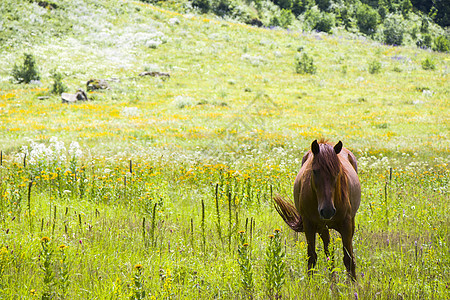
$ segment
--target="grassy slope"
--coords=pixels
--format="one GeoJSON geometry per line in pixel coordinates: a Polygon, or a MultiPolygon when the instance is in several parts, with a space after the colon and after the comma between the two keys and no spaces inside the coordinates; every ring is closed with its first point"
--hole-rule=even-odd
{"type": "MultiPolygon", "coordinates": [[[[241,298],[235,239],[231,245],[220,241],[216,232],[214,205],[214,183],[223,181],[220,192],[223,233],[228,232],[227,189],[241,189],[242,177],[236,174],[224,180],[215,166],[204,166],[216,153],[211,148],[238,150],[235,162],[221,158],[233,168],[249,175],[253,195],[269,198],[268,183],[278,192],[289,194],[300,156],[314,138],[325,136],[334,141],[340,139],[360,156],[364,201],[358,214],[355,244],[360,286],[345,285],[340,245],[336,246],[338,282],[328,279],[323,252],[319,252],[319,274],[309,282],[305,277],[306,244],[285,229],[288,272],[285,293],[286,297],[354,297],[355,292],[366,299],[399,297],[412,298],[445,297],[448,292],[448,196],[449,56],[415,49],[383,46],[364,39],[261,29],[193,16],[183,16],[132,1],[101,1],[87,5],[81,0],[66,4],[74,34],[29,44],[17,41],[13,49],[4,48],[0,54],[0,126],[5,159],[4,177],[9,179],[2,187],[12,194],[15,186],[24,196],[27,176],[18,177],[12,166],[12,155],[30,139],[47,143],[50,136],[57,136],[66,142],[78,140],[94,159],[89,162],[89,185],[93,196],[83,200],[57,197],[45,179],[37,184],[32,204],[32,219],[27,215],[25,199],[20,210],[7,193],[1,236],[4,244],[14,250],[10,257],[5,256],[7,268],[1,282],[7,296],[26,295],[33,288],[42,293],[42,271],[38,268],[39,238],[43,235],[52,236],[52,242],[69,244],[67,253],[71,261],[70,298],[110,298],[116,288],[119,298],[126,298],[134,263],[143,263],[145,272],[145,287],[149,294],[163,296],[173,292],[177,297],[241,298]],[[95,101],[70,106],[60,104],[59,97],[37,100],[50,84],[49,73],[54,67],[67,75],[65,82],[73,92],[91,78],[120,78],[120,82],[110,82],[113,89],[89,94],[95,101]],[[18,86],[8,83],[10,69],[23,53],[32,51],[43,73],[42,87],[18,86]],[[158,215],[157,246],[151,249],[141,239],[141,217],[149,218],[146,192],[153,198],[162,198],[165,204],[158,215]],[[313,57],[318,70],[316,75],[299,75],[294,73],[294,58],[300,46],[313,57]],[[131,158],[141,166],[136,168],[136,182],[128,188],[139,196],[124,197],[123,178],[127,162],[121,159],[131,158]],[[136,75],[146,67],[171,72],[171,79],[140,78],[136,75]],[[206,203],[207,252],[201,250],[201,199],[206,203]],[[395,167],[388,200],[384,200],[384,185],[390,165],[395,167]],[[366,69],[374,58],[382,63],[381,74],[370,74],[366,69]],[[420,62],[427,57],[436,60],[436,71],[424,71],[420,62]],[[169,291],[163,274],[171,269],[174,282],[169,291]],[[57,207],[56,232],[52,234],[52,205],[57,207]],[[150,40],[165,41],[153,50],[145,45],[150,40]],[[417,167],[410,161],[425,163],[433,167],[417,167]],[[190,219],[194,224],[193,243],[190,236],[190,219]],[[102,174],[105,166],[113,170],[110,176],[102,174]],[[184,101],[193,105],[182,108],[176,104],[184,101]],[[170,25],[170,18],[178,18],[180,24],[170,25]],[[150,167],[154,168],[156,176],[147,173],[150,167]],[[422,89],[433,91],[430,98],[422,89]]],[[[255,218],[257,226],[253,240],[256,298],[264,297],[263,269],[267,234],[282,223],[266,201],[261,205],[247,204],[234,208],[242,225],[233,225],[233,229],[242,229],[245,218],[255,218]]],[[[35,6],[24,4],[28,10],[49,13],[35,6]]]]}
{"type": "Polygon", "coordinates": [[[353,39],[346,37],[258,29],[240,25],[208,20],[201,17],[186,17],[160,11],[150,6],[109,2],[106,8],[95,10],[92,6],[80,10],[93,15],[74,22],[74,35],[34,46],[16,45],[14,52],[4,51],[1,58],[3,62],[1,69],[3,98],[13,96],[2,103],[2,129],[15,129],[5,137],[4,149],[21,145],[26,137],[44,139],[62,132],[69,140],[104,141],[109,144],[119,138],[127,145],[136,134],[145,134],[155,145],[203,145],[204,139],[187,136],[190,130],[196,130],[199,137],[216,138],[215,130],[226,127],[259,94],[264,93],[271,101],[260,99],[260,106],[253,110],[253,116],[258,118],[266,108],[269,114],[263,129],[280,137],[285,142],[296,140],[299,145],[319,136],[343,140],[354,149],[383,149],[389,151],[433,152],[448,151],[448,104],[449,94],[448,55],[414,49],[383,46],[361,38],[353,39]],[[31,52],[35,54],[43,75],[43,87],[50,86],[49,72],[54,68],[68,75],[66,81],[73,92],[91,78],[121,78],[121,83],[111,83],[112,90],[94,95],[95,102],[76,106],[60,106],[56,97],[48,101],[37,101],[27,93],[7,84],[8,76],[14,62],[21,60],[21,52],[31,52]],[[316,75],[297,75],[294,71],[294,58],[300,46],[313,57],[318,70],[316,75]],[[138,73],[156,64],[161,71],[170,71],[171,79],[165,82],[157,79],[137,78],[138,73]],[[178,96],[187,96],[193,104],[203,101],[210,104],[180,109],[172,102],[178,96]],[[141,113],[131,121],[119,113],[127,106],[137,107],[141,113]],[[434,58],[437,68],[434,72],[421,69],[421,61],[428,57],[434,58]],[[372,59],[382,63],[381,74],[370,74],[367,69],[372,59]],[[150,40],[158,39],[167,42],[152,50],[144,45],[150,40]],[[77,126],[87,114],[92,120],[90,129],[77,126]],[[23,102],[34,109],[26,110],[27,120],[23,122],[23,110],[16,107],[23,102]],[[176,16],[181,22],[177,25],[170,25],[168,20],[176,16]],[[159,137],[159,130],[170,131],[163,139],[159,137]],[[424,95],[422,89],[433,91],[432,98],[424,95]],[[224,101],[228,106],[213,105],[224,101]],[[188,129],[178,133],[179,126],[188,129]],[[401,72],[392,71],[396,66],[401,72]]]}

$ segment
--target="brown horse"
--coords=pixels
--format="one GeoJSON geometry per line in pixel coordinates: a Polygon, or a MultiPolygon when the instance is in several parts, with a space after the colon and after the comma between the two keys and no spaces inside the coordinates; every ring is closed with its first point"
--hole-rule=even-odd
{"type": "Polygon", "coordinates": [[[302,165],[294,183],[294,205],[280,197],[274,197],[275,207],[285,222],[294,230],[298,232],[304,232],[307,240],[308,248],[308,273],[315,266],[317,259],[315,248],[316,233],[318,233],[323,241],[325,253],[329,256],[328,246],[330,242],[329,227],[341,233],[344,255],[343,260],[347,270],[352,279],[356,281],[355,262],[353,253],[352,240],[355,228],[355,216],[360,204],[361,192],[360,184],[357,173],[357,165],[355,156],[348,150],[342,147],[342,141],[338,142],[334,147],[327,142],[315,140],[311,146],[311,150],[306,153],[302,160],[302,165]]]}

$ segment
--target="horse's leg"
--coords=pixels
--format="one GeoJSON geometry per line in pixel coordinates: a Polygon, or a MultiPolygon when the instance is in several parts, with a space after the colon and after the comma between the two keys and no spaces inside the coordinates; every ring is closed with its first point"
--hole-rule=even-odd
{"type": "Polygon", "coordinates": [[[327,257],[331,256],[330,255],[329,250],[330,236],[329,229],[326,227],[325,227],[319,231],[319,234],[323,242],[324,246],[324,251],[327,257]]]}
{"type": "Polygon", "coordinates": [[[334,271],[335,267],[334,262],[334,249],[332,249],[331,257],[329,252],[330,236],[329,229],[325,226],[319,233],[324,245],[324,251],[327,257],[328,264],[328,268],[331,273],[331,277],[333,278],[335,277],[335,273],[334,271]]]}
{"type": "Polygon", "coordinates": [[[311,223],[304,221],[304,229],[308,247],[307,249],[308,259],[308,274],[312,276],[312,269],[315,267],[317,259],[317,255],[315,249],[316,230],[314,226],[313,227],[311,223]]]}
{"type": "Polygon", "coordinates": [[[354,229],[354,218],[352,218],[351,222],[347,222],[341,229],[341,234],[343,246],[344,255],[343,260],[347,270],[350,276],[353,281],[356,281],[356,272],[355,270],[356,266],[355,259],[353,254],[352,237],[353,239],[354,229]]]}

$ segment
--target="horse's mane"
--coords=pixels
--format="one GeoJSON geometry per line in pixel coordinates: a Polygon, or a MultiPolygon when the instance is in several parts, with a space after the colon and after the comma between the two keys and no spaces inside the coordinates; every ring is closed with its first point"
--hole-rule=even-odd
{"type": "Polygon", "coordinates": [[[318,155],[314,155],[312,162],[312,166],[311,164],[312,169],[317,169],[326,171],[329,174],[333,176],[337,176],[341,169],[341,165],[339,159],[336,154],[332,145],[326,142],[319,141],[320,151],[318,155]]]}
{"type": "MultiPolygon", "coordinates": [[[[329,174],[333,177],[338,177],[336,188],[337,201],[348,199],[348,188],[347,177],[345,173],[344,169],[332,145],[326,140],[322,139],[318,141],[320,150],[318,155],[314,155],[312,160],[307,168],[309,172],[316,169],[323,170],[327,174],[329,174]]],[[[311,152],[310,155],[313,155],[311,152]]]]}

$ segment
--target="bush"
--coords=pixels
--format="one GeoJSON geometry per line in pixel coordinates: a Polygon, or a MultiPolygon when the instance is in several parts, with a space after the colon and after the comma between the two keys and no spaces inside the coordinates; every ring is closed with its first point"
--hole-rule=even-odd
{"type": "Polygon", "coordinates": [[[314,28],[315,29],[323,32],[330,33],[332,28],[335,26],[335,18],[334,14],[322,12],[319,19],[314,28]]]}
{"type": "Polygon", "coordinates": [[[269,25],[272,26],[277,26],[281,27],[286,28],[290,25],[291,25],[294,18],[294,16],[290,10],[282,9],[280,15],[281,16],[273,16],[271,20],[269,25]]]}
{"type": "Polygon", "coordinates": [[[370,35],[374,33],[375,33],[378,24],[379,16],[378,12],[367,4],[362,4],[357,7],[355,16],[356,18],[358,27],[361,32],[370,35]]]}
{"type": "Polygon", "coordinates": [[[431,48],[432,43],[432,39],[431,35],[426,33],[427,34],[422,34],[422,37],[418,39],[416,43],[417,47],[424,48],[429,49],[427,48],[431,48]]]}
{"type": "Polygon", "coordinates": [[[273,0],[272,2],[277,5],[282,9],[286,9],[290,10],[291,9],[293,5],[293,1],[291,0],[273,0]]]}
{"type": "Polygon", "coordinates": [[[394,14],[389,14],[386,18],[383,23],[384,31],[383,29],[384,38],[384,42],[389,45],[402,45],[403,41],[404,35],[406,31],[404,24],[404,20],[402,15],[394,14]]]}
{"type": "Polygon", "coordinates": [[[423,69],[426,70],[435,70],[436,68],[436,66],[434,60],[430,58],[425,58],[427,59],[423,60],[421,64],[423,69]]]}
{"type": "Polygon", "coordinates": [[[444,36],[442,35],[435,38],[433,48],[434,51],[445,52],[449,52],[450,48],[450,41],[444,36]]]}
{"type": "Polygon", "coordinates": [[[14,79],[17,83],[29,83],[33,80],[40,80],[40,76],[37,68],[35,60],[32,54],[24,54],[24,61],[23,65],[19,66],[15,64],[12,70],[11,74],[14,79]]]}
{"type": "Polygon", "coordinates": [[[62,79],[63,78],[61,73],[54,71],[52,75],[50,76],[52,77],[54,81],[52,85],[51,92],[53,94],[58,94],[58,95],[67,91],[68,90],[66,86],[63,84],[62,79]]]}
{"type": "Polygon", "coordinates": [[[295,65],[296,73],[301,74],[315,74],[316,72],[316,67],[314,66],[314,62],[313,58],[308,56],[307,53],[303,53],[301,57],[297,57],[295,65]]]}
{"type": "Polygon", "coordinates": [[[381,69],[381,63],[379,61],[375,60],[374,60],[370,62],[368,68],[370,74],[373,74],[380,73],[381,69]]]}
{"type": "Polygon", "coordinates": [[[333,14],[329,13],[322,12],[316,7],[318,6],[315,6],[310,9],[308,9],[305,13],[305,22],[309,25],[310,29],[313,29],[324,32],[329,33],[334,25],[335,25],[335,18],[333,14]]]}
{"type": "Polygon", "coordinates": [[[192,6],[199,9],[202,13],[207,13],[211,9],[211,5],[210,0],[193,0],[192,2],[192,6]]]}
{"type": "Polygon", "coordinates": [[[212,8],[213,12],[219,16],[223,17],[229,15],[231,15],[236,6],[235,3],[234,4],[232,0],[216,0],[218,1],[213,1],[212,8]]]}

